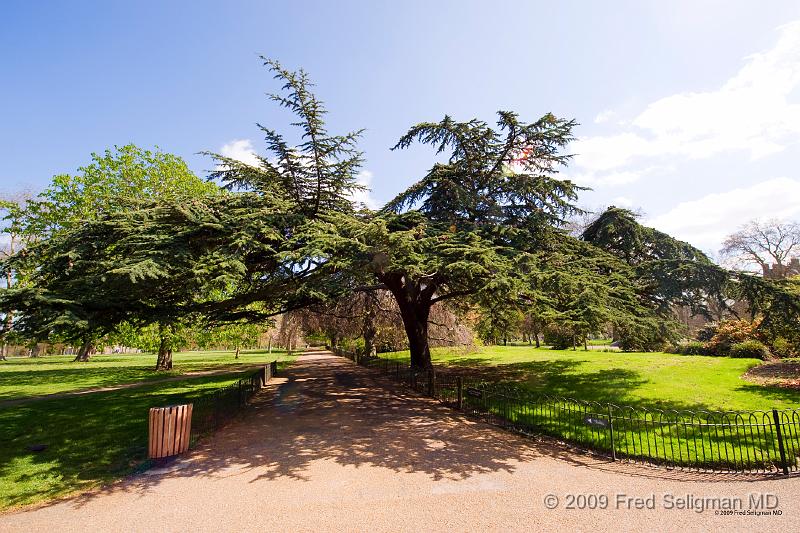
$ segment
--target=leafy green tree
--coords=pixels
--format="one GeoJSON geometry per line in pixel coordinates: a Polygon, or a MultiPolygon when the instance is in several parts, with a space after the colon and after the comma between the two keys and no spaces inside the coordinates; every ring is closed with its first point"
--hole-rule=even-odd
{"type": "Polygon", "coordinates": [[[204,348],[211,347],[224,347],[228,349],[233,349],[235,359],[239,359],[240,351],[243,347],[251,347],[256,345],[263,330],[263,326],[252,323],[240,322],[220,326],[215,328],[207,328],[200,331],[196,334],[195,339],[199,346],[204,348]]]}
{"type": "MultiPolygon", "coordinates": [[[[237,311],[220,318],[217,311],[228,311],[230,300],[236,300],[251,278],[268,264],[274,269],[279,263],[276,250],[284,238],[269,223],[272,216],[280,216],[286,207],[267,196],[252,194],[216,195],[171,202],[139,202],[133,210],[109,214],[99,220],[87,222],[54,238],[43,241],[27,255],[13,258],[14,262],[26,261],[35,263],[33,283],[24,289],[8,291],[0,301],[4,307],[21,310],[14,328],[32,338],[44,338],[57,334],[81,344],[80,358],[84,358],[93,344],[124,322],[140,328],[155,323],[159,332],[159,353],[157,369],[171,368],[171,353],[184,325],[199,316],[220,323],[238,320],[236,313],[252,316],[259,314],[246,306],[254,296],[250,294],[237,311]]],[[[283,294],[284,285],[275,278],[276,293],[259,292],[257,296],[267,304],[269,297],[283,294]]]]}
{"type": "MultiPolygon", "coordinates": [[[[753,317],[760,314],[763,318],[758,329],[767,338],[778,338],[797,330],[800,319],[800,302],[788,283],[766,280],[748,273],[727,270],[711,262],[703,253],[686,243],[638,223],[634,214],[627,210],[611,207],[586,229],[583,235],[584,240],[621,258],[634,269],[632,276],[637,280],[639,296],[649,309],[654,309],[660,320],[647,330],[649,334],[642,337],[642,331],[630,336],[636,345],[658,342],[658,337],[667,340],[675,335],[674,309],[679,306],[687,307],[693,313],[711,318],[710,306],[722,309],[737,317],[731,304],[737,300],[746,302],[753,317]]],[[[619,330],[625,336],[630,333],[624,326],[619,330]]]]}
{"type": "Polygon", "coordinates": [[[503,305],[482,308],[476,326],[476,332],[484,343],[489,344],[499,344],[501,341],[505,346],[509,339],[513,339],[521,331],[523,320],[523,316],[522,311],[515,306],[503,305]]]}
{"type": "Polygon", "coordinates": [[[91,164],[78,169],[78,174],[62,174],[54,176],[49,187],[29,202],[26,210],[25,231],[36,236],[40,239],[52,237],[85,221],[94,220],[111,213],[131,210],[136,204],[131,199],[181,200],[216,193],[219,187],[197,177],[180,157],[159,150],[151,151],[131,144],[107,150],[101,154],[93,153],[91,164]]]}
{"type": "Polygon", "coordinates": [[[649,330],[659,317],[640,294],[641,289],[631,267],[617,257],[589,244],[563,234],[551,240],[550,245],[532,257],[526,268],[530,273],[528,277],[531,287],[529,294],[533,296],[532,308],[558,333],[558,348],[575,347],[579,342],[584,344],[588,335],[604,330],[608,325],[639,333],[649,330]]]}
{"type": "MultiPolygon", "coordinates": [[[[85,252],[90,243],[77,243],[74,237],[81,236],[82,224],[134,210],[148,199],[181,202],[197,196],[218,194],[219,188],[196,177],[179,157],[159,151],[142,150],[132,144],[92,155],[92,163],[80,169],[78,175],[56,175],[47,189],[24,205],[8,209],[7,218],[14,218],[8,226],[28,243],[37,243],[26,250],[25,255],[12,253],[3,264],[7,276],[19,282],[23,273],[41,283],[55,283],[61,273],[50,270],[51,265],[64,266],[63,261],[69,254],[68,246],[75,244],[85,252]]],[[[75,293],[64,299],[51,292],[31,289],[25,299],[16,294],[6,295],[5,302],[15,301],[40,317],[23,317],[19,326],[13,328],[17,333],[26,332],[32,340],[46,339],[50,334],[79,343],[80,347],[76,360],[87,360],[95,342],[112,328],[106,323],[119,317],[113,313],[106,319],[99,319],[103,309],[114,306],[94,300],[92,306],[82,306],[75,293]],[[59,325],[51,331],[46,327],[27,327],[34,322],[59,325]],[[60,302],[56,307],[48,306],[48,302],[60,302]],[[94,325],[104,323],[103,328],[94,325]]],[[[90,281],[82,289],[87,295],[94,293],[101,299],[90,281]]],[[[7,306],[3,308],[8,324],[16,309],[7,306]]],[[[106,298],[116,298],[115,294],[109,293],[106,298]]],[[[66,264],[73,266],[74,260],[66,264]]]]}

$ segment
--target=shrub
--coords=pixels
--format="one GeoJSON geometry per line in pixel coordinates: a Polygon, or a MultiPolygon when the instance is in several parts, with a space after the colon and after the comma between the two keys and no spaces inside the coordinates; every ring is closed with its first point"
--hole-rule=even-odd
{"type": "Polygon", "coordinates": [[[691,341],[678,345],[675,349],[676,353],[679,353],[685,355],[715,355],[710,353],[706,344],[702,342],[698,341],[691,341]]]}
{"type": "Polygon", "coordinates": [[[553,324],[548,326],[543,333],[543,339],[545,344],[550,346],[556,350],[561,350],[571,348],[573,347],[573,334],[567,329],[553,324]]]}
{"type": "Polygon", "coordinates": [[[733,345],[753,340],[758,341],[756,330],[761,320],[752,321],[742,320],[726,320],[719,323],[716,328],[716,332],[707,344],[709,351],[713,354],[723,356],[729,354],[733,345]]]}
{"type": "Polygon", "coordinates": [[[762,343],[756,340],[749,340],[734,344],[730,347],[728,355],[733,358],[756,358],[764,360],[769,358],[771,354],[768,348],[762,343]]]}
{"type": "Polygon", "coordinates": [[[644,320],[642,321],[616,324],[615,329],[618,340],[617,345],[624,351],[662,351],[671,343],[677,342],[680,337],[680,327],[671,321],[656,321],[644,320]]]}
{"type": "Polygon", "coordinates": [[[792,357],[795,353],[795,349],[790,341],[783,337],[777,337],[772,341],[771,345],[771,349],[774,354],[779,357],[792,357]]]}

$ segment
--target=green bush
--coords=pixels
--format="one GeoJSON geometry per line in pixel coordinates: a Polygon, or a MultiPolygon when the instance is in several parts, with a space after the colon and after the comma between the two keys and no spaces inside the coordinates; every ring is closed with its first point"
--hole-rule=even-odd
{"type": "Polygon", "coordinates": [[[568,349],[573,347],[573,334],[567,329],[553,324],[548,326],[544,331],[543,336],[543,340],[545,344],[551,346],[553,349],[560,350],[568,349]]]}
{"type": "Polygon", "coordinates": [[[706,343],[698,341],[689,341],[689,342],[681,344],[675,347],[675,353],[679,353],[685,355],[715,355],[710,353],[707,347],[706,343]]]}
{"type": "Polygon", "coordinates": [[[771,349],[774,354],[779,357],[791,357],[795,355],[795,349],[790,341],[783,337],[776,337],[771,343],[771,349]]]}
{"type": "Polygon", "coordinates": [[[730,347],[728,355],[733,358],[756,358],[764,360],[770,358],[770,351],[764,344],[756,340],[748,340],[746,341],[734,344],[730,347]]]}

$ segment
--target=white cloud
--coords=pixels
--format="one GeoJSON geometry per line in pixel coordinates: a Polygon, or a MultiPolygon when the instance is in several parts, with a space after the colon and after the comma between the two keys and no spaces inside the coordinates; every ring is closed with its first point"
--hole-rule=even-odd
{"type": "Polygon", "coordinates": [[[237,160],[252,166],[261,166],[252,142],[250,139],[237,139],[225,144],[220,150],[221,155],[233,159],[237,160]]]}
{"type": "Polygon", "coordinates": [[[631,162],[633,158],[643,155],[649,155],[651,148],[650,143],[635,133],[626,133],[607,136],[583,137],[573,142],[570,148],[575,155],[574,160],[577,166],[597,171],[605,171],[621,167],[631,162]]]}
{"type": "Polygon", "coordinates": [[[379,208],[377,200],[372,197],[370,188],[372,183],[373,173],[368,170],[362,170],[357,176],[357,183],[365,188],[365,190],[357,191],[352,194],[352,201],[360,203],[371,209],[375,209],[379,208]]]}
{"type": "Polygon", "coordinates": [[[581,173],[569,174],[567,177],[579,185],[593,188],[599,186],[613,186],[629,184],[638,181],[642,175],[642,172],[630,171],[611,172],[605,173],[599,173],[591,171],[581,173]]]}
{"type": "Polygon", "coordinates": [[[594,123],[598,124],[606,122],[614,117],[617,114],[612,110],[607,109],[597,114],[594,120],[594,123]]]}
{"type": "Polygon", "coordinates": [[[773,217],[795,219],[800,217],[800,180],[783,177],[764,181],[748,187],[734,189],[726,192],[710,194],[698,199],[681,203],[667,212],[645,221],[645,225],[653,227],[690,243],[704,250],[716,253],[725,237],[749,220],[773,217]]]}
{"type": "MultiPolygon", "coordinates": [[[[594,172],[615,170],[626,171],[642,159],[681,156],[695,160],[733,151],[741,151],[756,159],[776,153],[800,141],[800,20],[778,28],[778,40],[772,49],[746,57],[743,67],[716,90],[701,92],[684,92],[662,98],[647,105],[623,131],[607,135],[578,138],[572,145],[570,150],[576,154],[574,161],[577,167],[594,172]]],[[[598,115],[594,122],[603,122],[614,114],[606,109],[598,115]]]]}
{"type": "Polygon", "coordinates": [[[633,206],[633,201],[629,197],[623,196],[617,196],[612,201],[612,205],[620,207],[629,208],[633,206]]]}
{"type": "Polygon", "coordinates": [[[651,174],[658,173],[663,174],[675,170],[669,166],[651,166],[644,168],[602,171],[586,170],[582,172],[568,173],[565,177],[580,185],[594,188],[599,187],[610,187],[626,185],[634,183],[638,181],[644,176],[651,174]]]}

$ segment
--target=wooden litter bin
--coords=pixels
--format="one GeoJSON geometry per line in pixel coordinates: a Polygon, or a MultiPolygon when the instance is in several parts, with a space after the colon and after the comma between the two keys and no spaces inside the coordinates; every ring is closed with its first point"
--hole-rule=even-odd
{"type": "Polygon", "coordinates": [[[193,404],[187,404],[155,408],[151,408],[149,412],[149,438],[148,457],[152,459],[164,458],[182,453],[188,450],[190,438],[193,404]]]}

